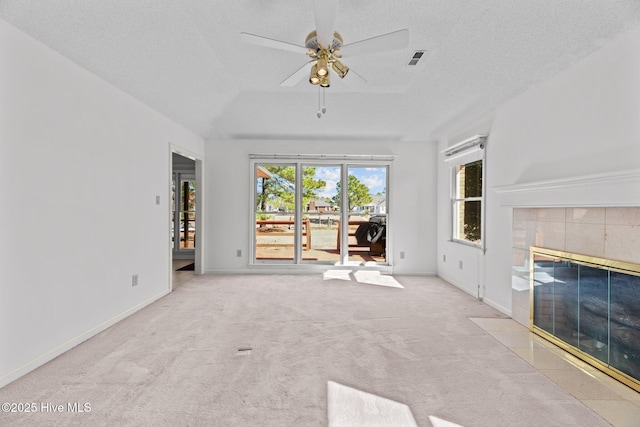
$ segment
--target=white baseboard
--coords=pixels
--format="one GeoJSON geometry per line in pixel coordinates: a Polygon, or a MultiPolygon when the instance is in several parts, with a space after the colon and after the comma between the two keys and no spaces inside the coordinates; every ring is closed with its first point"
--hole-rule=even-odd
{"type": "Polygon", "coordinates": [[[7,373],[0,377],[0,388],[1,388],[50,361],[69,350],[94,336],[127,317],[170,293],[168,289],[159,294],[130,308],[106,321],[69,340],[64,343],[57,346],[38,357],[7,373]]]}
{"type": "MultiPolygon", "coordinates": [[[[443,274],[439,273],[437,276],[475,298],[478,299],[477,290],[475,289],[470,289],[443,274]]],[[[512,311],[488,298],[485,297],[480,300],[484,303],[510,317],[511,317],[512,311]]]]}
{"type": "Polygon", "coordinates": [[[512,311],[504,307],[492,300],[485,297],[482,301],[493,308],[497,310],[510,317],[512,317],[512,311]]]}
{"type": "Polygon", "coordinates": [[[477,290],[475,289],[470,289],[462,284],[451,278],[441,273],[438,273],[437,276],[445,281],[475,298],[477,298],[477,290]]]}
{"type": "Polygon", "coordinates": [[[323,265],[297,265],[293,266],[269,265],[253,265],[240,269],[207,269],[204,274],[222,275],[227,274],[231,275],[268,274],[308,274],[321,273],[330,270],[359,270],[378,271],[382,274],[387,274],[399,276],[435,276],[438,274],[434,271],[407,271],[395,269],[391,266],[381,266],[343,265],[339,266],[323,265]]]}
{"type": "Polygon", "coordinates": [[[264,274],[282,274],[286,275],[291,274],[307,274],[322,273],[328,270],[363,270],[378,271],[383,274],[393,274],[393,268],[390,266],[362,266],[358,265],[348,266],[336,266],[324,264],[312,265],[313,264],[293,265],[287,266],[281,265],[258,264],[239,269],[207,269],[204,274],[235,274],[239,275],[264,274]]]}

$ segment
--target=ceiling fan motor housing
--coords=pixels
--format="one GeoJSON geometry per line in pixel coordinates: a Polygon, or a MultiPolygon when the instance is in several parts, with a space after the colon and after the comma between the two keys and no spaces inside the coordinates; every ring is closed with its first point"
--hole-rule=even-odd
{"type": "Polygon", "coordinates": [[[305,41],[305,47],[309,49],[308,55],[316,61],[312,68],[309,82],[313,85],[319,85],[326,88],[330,86],[329,67],[333,68],[340,78],[344,78],[349,69],[337,59],[341,57],[336,53],[344,43],[340,33],[334,32],[334,36],[330,47],[326,47],[319,45],[316,31],[312,31],[307,37],[305,41]]]}
{"type": "Polygon", "coordinates": [[[334,32],[333,40],[331,46],[325,48],[324,46],[322,47],[318,44],[317,35],[316,31],[312,31],[307,37],[305,41],[305,47],[317,53],[324,48],[328,51],[335,51],[339,49],[343,45],[343,41],[342,36],[338,32],[334,32]]]}

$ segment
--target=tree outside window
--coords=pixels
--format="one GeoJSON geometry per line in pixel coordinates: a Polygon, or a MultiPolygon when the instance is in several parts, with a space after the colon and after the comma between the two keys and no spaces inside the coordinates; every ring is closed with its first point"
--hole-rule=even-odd
{"type": "MultiPolygon", "coordinates": [[[[364,184],[360,182],[357,177],[353,175],[348,175],[348,212],[353,211],[356,207],[365,205],[371,202],[373,199],[369,192],[369,188],[364,184]]],[[[341,198],[341,184],[339,181],[336,185],[337,193],[332,199],[332,201],[335,205],[339,205],[341,198]]]]}
{"type": "MultiPolygon", "coordinates": [[[[261,178],[258,184],[258,192],[256,200],[257,204],[257,210],[263,212],[269,210],[269,206],[279,210],[290,212],[295,210],[295,167],[291,166],[267,165],[263,165],[263,168],[269,172],[272,176],[261,178]]],[[[301,169],[303,173],[302,184],[303,190],[302,194],[304,207],[311,200],[317,196],[317,190],[322,188],[326,185],[325,181],[315,178],[315,167],[305,167],[301,169]]]]}

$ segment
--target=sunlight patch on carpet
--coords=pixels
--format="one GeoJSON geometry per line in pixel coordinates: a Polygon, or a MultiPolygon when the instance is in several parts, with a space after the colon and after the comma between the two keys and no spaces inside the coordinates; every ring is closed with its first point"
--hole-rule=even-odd
{"type": "Polygon", "coordinates": [[[377,271],[369,271],[363,270],[359,271],[345,270],[328,270],[323,273],[323,280],[337,280],[354,281],[359,283],[371,285],[391,287],[405,289],[392,275],[384,275],[377,271]]]}
{"type": "Polygon", "coordinates": [[[449,421],[444,420],[434,416],[429,416],[429,419],[433,427],[464,427],[460,425],[449,421]]]}
{"type": "Polygon", "coordinates": [[[328,270],[323,273],[323,280],[340,280],[351,281],[352,279],[350,275],[352,274],[351,270],[328,270]]]}
{"type": "Polygon", "coordinates": [[[329,380],[327,389],[328,395],[328,427],[374,426],[416,427],[417,423],[409,407],[405,404],[352,388],[329,380]]]}

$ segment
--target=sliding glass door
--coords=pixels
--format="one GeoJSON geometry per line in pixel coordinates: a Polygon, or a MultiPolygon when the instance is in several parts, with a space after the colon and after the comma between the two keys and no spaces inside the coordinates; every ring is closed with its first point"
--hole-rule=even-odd
{"type": "Polygon", "coordinates": [[[260,261],[293,262],[295,258],[296,224],[296,165],[278,164],[257,164],[254,171],[255,179],[255,208],[254,215],[255,219],[254,258],[260,261]]]}
{"type": "Polygon", "coordinates": [[[253,216],[255,220],[252,225],[253,247],[253,263],[297,264],[308,263],[322,263],[335,265],[354,264],[387,264],[388,164],[333,162],[310,162],[294,161],[283,163],[255,161],[252,165],[253,175],[253,216]]]}
{"type": "Polygon", "coordinates": [[[348,185],[348,224],[349,233],[348,244],[349,248],[348,255],[348,261],[357,261],[381,263],[386,263],[386,240],[387,199],[386,195],[387,181],[387,167],[379,166],[349,166],[347,175],[348,185]]]}
{"type": "Polygon", "coordinates": [[[341,200],[338,192],[342,167],[338,165],[329,165],[315,164],[302,166],[303,176],[302,206],[303,224],[302,228],[303,234],[301,244],[303,262],[326,262],[334,264],[341,262],[340,251],[339,230],[341,210],[341,200]]]}

